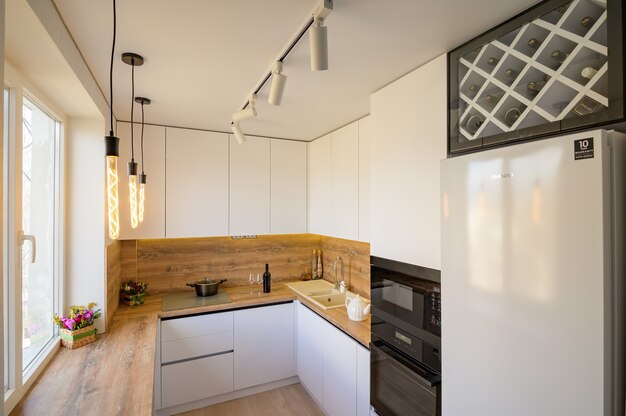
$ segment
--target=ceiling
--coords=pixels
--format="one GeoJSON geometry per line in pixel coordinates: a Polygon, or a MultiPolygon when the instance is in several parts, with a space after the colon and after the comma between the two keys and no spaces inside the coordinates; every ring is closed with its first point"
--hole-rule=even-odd
{"type": "MultiPolygon", "coordinates": [[[[135,69],[136,95],[149,97],[153,102],[146,110],[146,122],[167,125],[228,132],[232,113],[240,108],[290,42],[306,23],[318,0],[239,0],[225,1],[189,0],[125,0],[117,2],[118,29],[114,75],[114,113],[119,120],[129,120],[131,97],[130,85],[131,69],[119,59],[122,52],[135,52],[145,57],[145,64],[135,69]]],[[[284,71],[288,78],[282,105],[278,107],[267,104],[269,82],[261,92],[257,103],[258,117],[240,124],[246,134],[304,140],[312,140],[369,113],[370,94],[416,68],[535,4],[537,0],[446,0],[337,0],[327,21],[329,44],[329,71],[310,72],[308,38],[306,34],[285,60],[284,71]]],[[[101,88],[108,98],[108,75],[112,30],[112,2],[100,0],[53,0],[101,88]]],[[[428,99],[416,91],[416,99],[428,99]]]]}

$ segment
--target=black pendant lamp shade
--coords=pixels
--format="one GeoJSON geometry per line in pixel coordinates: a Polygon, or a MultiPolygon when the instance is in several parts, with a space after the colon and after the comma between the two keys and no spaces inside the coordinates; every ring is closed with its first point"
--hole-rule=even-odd
{"type": "Polygon", "coordinates": [[[142,122],[141,127],[142,125],[141,136],[141,150],[142,172],[138,175],[139,183],[142,184],[147,184],[147,176],[144,171],[143,152],[144,125],[144,105],[150,105],[151,101],[150,99],[143,97],[135,97],[135,102],[141,104],[142,108],[142,122]]]}

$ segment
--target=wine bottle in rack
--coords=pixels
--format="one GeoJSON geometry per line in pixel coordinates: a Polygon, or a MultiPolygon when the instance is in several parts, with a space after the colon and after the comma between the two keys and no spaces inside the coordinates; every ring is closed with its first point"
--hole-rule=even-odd
{"type": "Polygon", "coordinates": [[[581,26],[588,29],[592,27],[595,22],[595,21],[592,17],[588,16],[584,16],[580,21],[581,26]]]}
{"type": "Polygon", "coordinates": [[[567,9],[568,9],[569,5],[570,4],[568,4],[561,6],[556,9],[559,13],[564,14],[567,9]]]}
{"type": "Polygon", "coordinates": [[[530,38],[527,43],[529,47],[533,48],[534,49],[538,49],[542,43],[541,41],[535,38],[530,38]]]}
{"type": "Polygon", "coordinates": [[[506,69],[504,73],[507,77],[512,78],[516,78],[517,74],[518,76],[518,71],[514,70],[516,69],[509,68],[507,69],[506,69]]]}
{"type": "Polygon", "coordinates": [[[551,54],[551,58],[561,63],[565,61],[565,60],[569,55],[569,53],[565,53],[559,50],[553,50],[551,54]]]}
{"type": "Polygon", "coordinates": [[[468,118],[468,120],[466,123],[466,130],[472,135],[476,133],[480,127],[484,122],[484,118],[480,115],[478,114],[474,114],[468,118]]]}
{"type": "Polygon", "coordinates": [[[532,92],[537,93],[541,91],[546,84],[546,81],[532,81],[527,84],[527,89],[532,92]]]}
{"type": "Polygon", "coordinates": [[[496,66],[499,61],[499,59],[494,57],[490,57],[489,59],[488,57],[487,63],[492,66],[496,66]]]}
{"type": "Polygon", "coordinates": [[[471,84],[468,88],[470,92],[475,93],[477,93],[478,92],[480,88],[479,86],[475,84],[471,84]]]}
{"type": "Polygon", "coordinates": [[[504,118],[505,123],[510,127],[511,126],[518,120],[521,115],[521,111],[518,107],[513,107],[506,111],[504,118]]]}
{"type": "Polygon", "coordinates": [[[589,80],[593,79],[593,78],[596,74],[598,71],[592,67],[586,67],[581,70],[581,76],[589,80]]]}
{"type": "Polygon", "coordinates": [[[488,104],[494,105],[498,102],[499,102],[503,94],[503,92],[498,92],[500,93],[497,93],[485,96],[485,102],[490,103],[488,104]]]}

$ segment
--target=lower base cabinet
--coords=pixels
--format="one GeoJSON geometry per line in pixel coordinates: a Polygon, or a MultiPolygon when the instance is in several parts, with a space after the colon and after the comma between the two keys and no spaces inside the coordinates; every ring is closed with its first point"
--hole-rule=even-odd
{"type": "Polygon", "coordinates": [[[344,333],[305,306],[298,302],[298,342],[298,374],[302,383],[311,395],[329,416],[368,416],[370,407],[369,398],[370,381],[369,376],[369,351],[344,333]]]}
{"type": "Polygon", "coordinates": [[[164,365],[161,370],[162,394],[162,406],[166,408],[233,391],[233,352],[172,364],[164,365]]]}

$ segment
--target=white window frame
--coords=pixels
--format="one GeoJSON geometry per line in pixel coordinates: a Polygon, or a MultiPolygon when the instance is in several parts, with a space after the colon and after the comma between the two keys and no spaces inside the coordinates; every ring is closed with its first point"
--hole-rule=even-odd
{"type": "Polygon", "coordinates": [[[9,293],[7,297],[9,316],[3,318],[9,322],[8,364],[9,388],[4,397],[4,412],[8,415],[28,391],[60,346],[60,338],[57,331],[52,339],[26,369],[22,372],[22,306],[21,302],[22,296],[21,278],[18,274],[17,264],[21,261],[21,250],[17,244],[18,218],[21,219],[21,203],[16,197],[21,190],[21,176],[17,167],[18,158],[17,151],[22,145],[22,119],[23,97],[25,96],[59,122],[58,149],[55,160],[58,191],[55,196],[55,203],[57,215],[55,222],[55,256],[54,261],[57,280],[53,303],[55,313],[62,314],[64,286],[64,241],[65,213],[64,201],[65,189],[65,128],[68,118],[48,98],[14,68],[10,63],[5,60],[4,77],[4,86],[9,88],[9,141],[12,145],[8,149],[9,176],[13,175],[13,181],[7,181],[8,187],[4,192],[8,192],[9,212],[5,213],[8,217],[8,241],[4,242],[8,245],[8,279],[9,293]]]}

